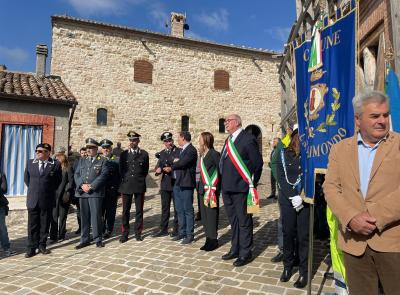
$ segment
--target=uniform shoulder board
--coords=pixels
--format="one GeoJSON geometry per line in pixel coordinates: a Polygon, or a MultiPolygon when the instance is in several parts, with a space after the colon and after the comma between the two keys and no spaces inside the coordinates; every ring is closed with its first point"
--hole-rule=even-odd
{"type": "Polygon", "coordinates": [[[101,156],[97,156],[97,160],[101,160],[101,156]]]}
{"type": "Polygon", "coordinates": [[[110,159],[113,160],[117,159],[116,158],[115,154],[114,156],[113,154],[110,159]]]}

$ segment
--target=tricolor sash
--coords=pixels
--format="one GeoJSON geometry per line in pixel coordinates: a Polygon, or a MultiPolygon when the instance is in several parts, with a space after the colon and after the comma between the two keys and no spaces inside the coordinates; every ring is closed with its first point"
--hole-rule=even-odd
{"type": "Polygon", "coordinates": [[[245,182],[249,184],[249,191],[247,197],[247,213],[250,214],[254,213],[258,213],[259,209],[259,196],[257,191],[253,183],[253,178],[250,173],[237,150],[232,140],[232,138],[228,138],[226,144],[227,152],[232,162],[239,173],[245,182]]]}
{"type": "Polygon", "coordinates": [[[200,173],[203,184],[204,184],[204,188],[205,192],[203,198],[204,205],[207,207],[213,208],[217,207],[217,201],[215,192],[216,190],[216,186],[218,182],[218,175],[217,168],[213,171],[211,178],[208,172],[204,163],[204,156],[201,157],[200,166],[200,173]]]}

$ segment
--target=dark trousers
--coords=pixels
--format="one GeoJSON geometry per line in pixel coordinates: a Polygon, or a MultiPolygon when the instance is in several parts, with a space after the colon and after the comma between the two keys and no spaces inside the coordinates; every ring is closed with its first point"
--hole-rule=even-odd
{"type": "Polygon", "coordinates": [[[81,230],[81,220],[80,207],[79,198],[76,204],[77,210],[76,209],[76,214],[78,225],[78,229],[81,230]]]}
{"type": "Polygon", "coordinates": [[[106,188],[106,192],[105,197],[103,201],[102,212],[104,228],[103,227],[103,232],[105,231],[112,232],[114,228],[116,213],[117,208],[118,196],[119,194],[117,190],[113,189],[106,188]]]}
{"type": "Polygon", "coordinates": [[[69,209],[70,203],[63,203],[62,199],[58,199],[60,200],[57,200],[56,206],[52,211],[52,216],[50,224],[50,239],[53,240],[63,239],[65,238],[66,230],[66,222],[69,209]]]}
{"type": "Polygon", "coordinates": [[[283,244],[283,263],[285,269],[292,269],[295,259],[296,250],[298,251],[299,261],[299,273],[303,276],[307,276],[308,254],[309,232],[309,204],[303,203],[305,207],[298,212],[291,206],[280,205],[280,209],[282,220],[283,244]]]}
{"type": "Polygon", "coordinates": [[[219,215],[219,199],[217,195],[217,207],[213,208],[207,207],[204,205],[204,201],[201,197],[200,204],[200,208],[202,220],[202,222],[205,232],[205,234],[207,238],[216,240],[217,238],[218,225],[219,215]]]}
{"type": "Polygon", "coordinates": [[[46,247],[46,244],[49,231],[50,220],[51,218],[52,208],[41,209],[38,205],[32,209],[28,209],[28,249],[36,250],[39,247],[46,247]]]}
{"type": "Polygon", "coordinates": [[[134,196],[135,206],[136,211],[134,229],[136,235],[141,235],[143,228],[143,215],[144,197],[144,193],[136,193],[134,194],[123,194],[123,201],[122,224],[122,233],[125,237],[129,235],[130,225],[129,223],[130,219],[130,211],[132,203],[133,196],[134,196]]]}
{"type": "Polygon", "coordinates": [[[160,231],[164,231],[167,232],[168,230],[168,226],[170,215],[170,206],[172,200],[174,212],[173,226],[173,230],[174,232],[178,232],[178,217],[172,191],[169,191],[161,190],[161,201],[162,209],[161,216],[160,231]]]}
{"type": "Polygon", "coordinates": [[[355,294],[372,295],[378,294],[378,281],[380,281],[385,295],[392,295],[400,293],[400,273],[399,269],[400,261],[400,253],[390,252],[377,252],[367,246],[365,253],[360,256],[356,256],[343,252],[348,285],[350,294],[355,294]]]}
{"type": "Polygon", "coordinates": [[[271,189],[271,195],[275,196],[276,194],[276,187],[277,185],[276,180],[273,175],[271,171],[270,177],[271,189]]]}
{"type": "Polygon", "coordinates": [[[193,198],[193,194],[194,188],[189,188],[174,186],[174,194],[175,204],[178,216],[179,231],[179,235],[187,237],[189,236],[193,236],[194,232],[194,215],[193,198]]]}
{"type": "Polygon", "coordinates": [[[232,232],[231,245],[231,251],[235,254],[237,254],[241,257],[248,257],[251,253],[251,249],[253,242],[253,222],[252,215],[247,213],[247,193],[227,192],[223,192],[223,198],[224,204],[226,211],[231,227],[232,232]]]}
{"type": "Polygon", "coordinates": [[[94,242],[98,242],[102,241],[102,229],[103,229],[101,212],[103,199],[101,198],[96,198],[92,197],[86,198],[79,198],[80,203],[81,217],[81,243],[90,243],[90,228],[92,225],[92,233],[94,242]]]}

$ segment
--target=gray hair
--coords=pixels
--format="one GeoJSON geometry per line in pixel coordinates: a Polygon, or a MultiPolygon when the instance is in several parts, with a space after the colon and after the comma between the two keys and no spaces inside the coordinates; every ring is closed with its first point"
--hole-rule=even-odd
{"type": "Polygon", "coordinates": [[[374,90],[369,90],[365,91],[366,90],[362,91],[357,95],[353,98],[352,102],[355,114],[360,115],[362,112],[362,107],[366,104],[373,102],[381,104],[386,103],[389,105],[389,99],[383,92],[374,90]]]}
{"type": "Polygon", "coordinates": [[[241,117],[237,114],[231,114],[233,115],[230,115],[234,117],[236,121],[239,126],[242,126],[242,121],[241,117]]]}

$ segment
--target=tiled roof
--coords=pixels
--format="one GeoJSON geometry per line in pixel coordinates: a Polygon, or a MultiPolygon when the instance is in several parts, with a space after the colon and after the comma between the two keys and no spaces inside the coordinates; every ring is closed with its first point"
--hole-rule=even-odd
{"type": "Polygon", "coordinates": [[[36,101],[46,101],[55,103],[76,104],[77,100],[61,80],[61,78],[56,76],[51,76],[39,77],[30,73],[22,73],[6,71],[0,71],[0,97],[3,96],[19,99],[18,98],[36,101]]]}

